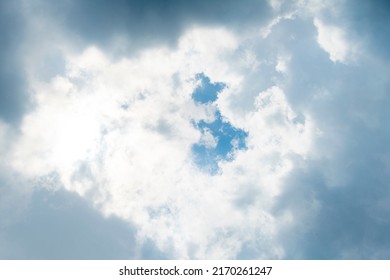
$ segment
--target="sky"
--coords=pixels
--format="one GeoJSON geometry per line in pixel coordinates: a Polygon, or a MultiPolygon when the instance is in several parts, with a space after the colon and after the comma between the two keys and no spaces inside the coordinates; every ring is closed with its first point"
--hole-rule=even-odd
{"type": "Polygon", "coordinates": [[[0,259],[390,259],[390,83],[389,72],[390,5],[386,1],[340,0],[241,0],[210,1],[158,0],[143,1],[63,0],[0,0],[0,259]]]}

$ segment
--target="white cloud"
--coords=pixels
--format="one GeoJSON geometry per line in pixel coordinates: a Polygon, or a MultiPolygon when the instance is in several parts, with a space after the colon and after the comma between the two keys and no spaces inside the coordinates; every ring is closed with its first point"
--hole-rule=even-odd
{"type": "Polygon", "coordinates": [[[280,57],[279,56],[275,67],[275,69],[276,71],[283,74],[286,74],[288,70],[288,63],[290,58],[280,57]]]}
{"type": "Polygon", "coordinates": [[[7,124],[0,120],[0,156],[1,160],[0,162],[1,164],[4,159],[4,153],[6,152],[9,140],[7,139],[10,139],[6,136],[9,136],[10,130],[7,124]]]}
{"type": "Polygon", "coordinates": [[[214,148],[217,146],[218,142],[218,138],[213,136],[209,129],[208,130],[207,128],[203,130],[202,136],[200,140],[200,143],[206,147],[209,148],[214,148]]]}
{"type": "MultiPolygon", "coordinates": [[[[312,124],[308,115],[303,122],[298,122],[280,87],[274,86],[258,94],[254,107],[238,117],[224,105],[223,98],[215,105],[230,122],[249,133],[246,150],[237,150],[232,161],[220,162],[220,173],[214,176],[202,172],[194,163],[191,152],[192,145],[199,142],[214,148],[218,140],[208,131],[198,131],[192,124],[193,120],[212,120],[215,107],[197,105],[190,96],[197,85],[194,78],[196,73],[204,72],[211,80],[225,83],[229,87],[221,93],[228,99],[235,88],[245,87],[243,77],[248,67],[236,68],[237,62],[242,61],[242,50],[245,46],[238,37],[223,29],[208,29],[199,27],[188,31],[182,36],[176,49],[156,48],[144,50],[137,56],[113,61],[99,49],[92,46],[80,54],[68,51],[62,55],[67,59],[66,73],[47,82],[32,80],[31,84],[35,93],[36,109],[24,117],[20,135],[9,155],[10,166],[28,178],[41,180],[55,172],[64,188],[91,200],[97,209],[106,215],[115,215],[136,225],[139,243],[151,239],[163,250],[171,250],[175,258],[234,258],[245,244],[254,244],[258,257],[281,258],[285,252],[276,239],[279,225],[271,213],[274,198],[282,191],[281,180],[293,167],[293,154],[304,158],[310,149],[312,124]]],[[[256,58],[252,50],[248,50],[251,62],[256,58]]],[[[285,69],[279,64],[280,72],[285,69]]]]}
{"type": "Polygon", "coordinates": [[[314,18],[314,25],[316,26],[318,34],[317,41],[320,46],[324,50],[328,53],[330,58],[333,62],[337,62],[346,63],[348,60],[353,59],[354,53],[355,51],[350,42],[347,41],[345,32],[339,27],[331,25],[327,25],[317,18],[314,18]]]}
{"type": "MultiPolygon", "coordinates": [[[[261,28],[260,31],[260,36],[265,39],[266,38],[271,34],[273,28],[281,22],[288,19],[294,19],[296,12],[297,11],[289,11],[289,12],[285,14],[279,15],[273,18],[266,26],[261,28]]],[[[280,7],[282,4],[282,2],[280,1],[271,1],[272,3],[272,7],[275,9],[280,9],[280,7]],[[276,6],[274,7],[274,2],[279,4],[275,4],[276,6]]]]}

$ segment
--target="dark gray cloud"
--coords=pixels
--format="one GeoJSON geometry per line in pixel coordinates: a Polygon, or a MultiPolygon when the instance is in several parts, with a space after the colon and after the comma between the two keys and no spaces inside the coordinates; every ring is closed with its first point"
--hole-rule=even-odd
{"type": "MultiPolygon", "coordinates": [[[[275,210],[276,215],[280,217],[287,211],[293,213],[295,223],[293,228],[288,228],[280,237],[287,253],[286,258],[297,259],[390,259],[390,194],[389,190],[390,170],[390,129],[387,122],[390,116],[388,108],[390,85],[387,76],[389,69],[383,58],[388,55],[384,50],[387,30],[381,30],[390,24],[387,7],[383,1],[373,1],[361,7],[349,7],[342,14],[346,16],[341,21],[347,30],[360,35],[363,50],[357,62],[347,65],[331,62],[323,50],[314,47],[315,31],[310,27],[306,33],[301,33],[291,46],[295,54],[291,61],[291,76],[283,88],[294,108],[305,110],[312,116],[323,133],[315,144],[315,156],[300,162],[285,180],[286,191],[280,198],[275,210]]],[[[302,27],[293,29],[303,31],[302,27]]],[[[280,30],[288,30],[286,26],[280,30]]]]}
{"type": "Polygon", "coordinates": [[[210,25],[226,25],[233,29],[238,30],[252,23],[267,19],[270,15],[270,9],[266,1],[247,0],[238,2],[233,0],[223,1],[186,1],[182,0],[152,1],[122,0],[109,2],[102,0],[91,0],[77,1],[73,0],[53,1],[44,0],[24,3],[20,1],[0,1],[0,35],[2,42],[0,49],[0,118],[11,123],[16,123],[20,121],[25,111],[31,107],[22,57],[29,49],[30,42],[38,49],[47,48],[46,53],[37,63],[36,68],[41,77],[47,79],[54,76],[63,70],[63,60],[55,48],[49,49],[50,38],[61,37],[82,48],[88,45],[94,44],[111,52],[116,55],[132,54],[141,47],[161,44],[173,46],[182,32],[191,24],[210,25]],[[34,30],[36,21],[43,21],[43,29],[34,30]]]}
{"type": "MultiPolygon", "coordinates": [[[[18,210],[21,201],[25,201],[23,210],[9,222],[0,224],[0,241],[1,245],[0,259],[118,259],[151,258],[155,257],[166,258],[167,256],[159,251],[152,242],[147,242],[144,247],[135,245],[135,229],[129,223],[114,217],[105,217],[99,212],[91,207],[86,201],[75,194],[62,190],[54,191],[40,190],[32,193],[31,197],[19,198],[12,208],[13,211],[18,210]]],[[[13,198],[8,196],[8,201],[15,201],[16,190],[3,188],[3,193],[14,193],[13,198]]]]}
{"type": "Polygon", "coordinates": [[[349,33],[354,36],[364,40],[370,48],[374,51],[376,55],[388,59],[389,57],[389,52],[387,47],[390,39],[390,5],[389,1],[383,0],[366,1],[362,0],[358,1],[346,1],[344,6],[342,22],[346,23],[349,33]]]}
{"type": "Polygon", "coordinates": [[[287,191],[280,199],[276,212],[281,215],[286,208],[292,212],[296,220],[293,229],[289,228],[281,237],[287,253],[286,258],[291,259],[386,259],[390,258],[390,222],[388,218],[390,213],[390,195],[388,189],[389,168],[384,165],[382,159],[371,156],[373,151],[368,151],[362,154],[359,150],[360,156],[354,156],[349,153],[347,158],[339,157],[331,160],[311,161],[306,163],[306,167],[297,168],[286,180],[287,191]],[[334,165],[346,178],[337,186],[332,186],[324,172],[330,165],[334,165]]]}
{"type": "Polygon", "coordinates": [[[0,1],[0,36],[1,40],[0,49],[0,118],[11,123],[17,123],[27,106],[28,102],[28,96],[26,88],[25,74],[23,68],[21,58],[21,45],[25,32],[25,25],[26,23],[20,13],[20,8],[18,5],[18,1],[0,1]]]}
{"type": "Polygon", "coordinates": [[[210,1],[202,0],[198,1],[170,0],[163,1],[155,0],[148,1],[124,0],[109,2],[102,0],[94,0],[72,1],[42,1],[40,5],[33,7],[34,12],[42,13],[50,18],[55,23],[63,27],[66,31],[87,44],[95,44],[110,49],[113,40],[118,36],[125,36],[128,40],[129,47],[133,49],[152,44],[164,44],[171,45],[175,43],[178,37],[185,28],[192,24],[209,25],[224,25],[237,31],[245,26],[268,19],[271,15],[267,1],[246,0],[240,1],[229,0],[225,1],[220,0],[210,1]]]}

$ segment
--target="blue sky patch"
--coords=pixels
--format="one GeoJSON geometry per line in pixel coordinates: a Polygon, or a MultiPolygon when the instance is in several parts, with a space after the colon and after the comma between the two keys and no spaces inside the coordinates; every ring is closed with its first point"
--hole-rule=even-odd
{"type": "MultiPolygon", "coordinates": [[[[200,141],[192,146],[192,150],[195,162],[200,168],[214,174],[218,171],[218,161],[223,160],[229,160],[233,159],[235,150],[244,149],[246,148],[245,140],[248,135],[248,133],[241,129],[234,127],[226,120],[225,120],[218,109],[215,114],[215,120],[212,122],[207,122],[204,120],[194,123],[195,127],[201,131],[204,137],[209,139],[208,143],[204,141],[200,141]]],[[[195,101],[202,104],[213,102],[217,99],[218,93],[226,86],[222,83],[210,83],[210,79],[202,73],[197,75],[196,78],[202,79],[202,84],[194,92],[192,96],[195,101]]]]}
{"type": "Polygon", "coordinates": [[[218,82],[216,83],[211,83],[209,78],[202,73],[197,73],[195,79],[197,80],[201,80],[201,84],[196,88],[192,95],[193,100],[201,104],[206,104],[210,102],[214,102],[217,98],[220,91],[224,89],[226,85],[223,83],[218,82]]]}

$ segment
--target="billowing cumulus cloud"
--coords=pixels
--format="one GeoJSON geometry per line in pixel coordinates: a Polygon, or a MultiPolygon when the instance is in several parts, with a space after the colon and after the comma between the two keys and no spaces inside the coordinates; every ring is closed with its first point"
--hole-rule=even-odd
{"type": "MultiPolygon", "coordinates": [[[[388,147],[389,131],[386,127],[389,82],[380,44],[371,36],[370,21],[375,4],[368,9],[363,37],[355,31],[362,24],[354,18],[360,8],[355,8],[347,1],[330,5],[320,1],[220,2],[151,1],[146,4],[140,1],[121,1],[108,5],[102,1],[62,1],[56,4],[46,1],[20,2],[10,6],[26,24],[19,27],[24,32],[20,39],[6,29],[0,31],[9,37],[0,57],[12,57],[11,77],[24,82],[10,81],[9,91],[19,93],[16,87],[29,96],[27,100],[6,103],[24,109],[15,112],[20,122],[13,122],[4,108],[0,111],[0,182],[3,195],[0,199],[1,223],[0,243],[6,248],[0,258],[305,258],[388,258],[390,254],[389,238],[388,147]],[[24,52],[7,46],[16,45],[24,52]],[[58,244],[58,235],[65,244],[58,244]]],[[[387,18],[381,17],[381,25],[388,26],[387,18]]]]}
{"type": "MultiPolygon", "coordinates": [[[[207,73],[211,78],[218,77],[227,87],[238,83],[237,78],[240,74],[224,57],[239,61],[242,57],[236,55],[238,45],[237,38],[223,29],[194,29],[182,36],[177,50],[161,49],[149,49],[136,58],[113,62],[94,46],[77,56],[69,55],[64,76],[57,76],[48,83],[36,83],[33,90],[36,94],[36,109],[25,116],[21,129],[21,134],[9,156],[11,166],[29,178],[44,177],[54,173],[58,175],[63,187],[91,200],[94,205],[107,216],[114,215],[137,225],[139,239],[153,239],[161,250],[173,249],[173,257],[188,258],[230,258],[235,256],[244,242],[260,235],[274,234],[274,222],[268,212],[266,198],[277,193],[278,178],[288,170],[291,163],[284,155],[291,153],[302,154],[306,149],[297,146],[295,142],[288,143],[287,136],[304,142],[311,128],[308,123],[294,123],[295,114],[288,105],[280,88],[272,87],[256,98],[254,111],[247,112],[244,130],[250,132],[246,150],[234,143],[234,137],[223,139],[223,131],[209,140],[210,134],[196,126],[195,122],[214,123],[216,118],[222,118],[218,129],[228,130],[229,119],[219,112],[218,101],[202,104],[193,99],[193,94],[199,87],[196,77],[198,72],[207,73]],[[218,175],[210,174],[201,166],[197,166],[193,148],[197,143],[210,146],[210,140],[217,145],[224,139],[230,143],[229,159],[224,160],[225,151],[216,152],[216,160],[221,170],[218,175]],[[264,196],[251,210],[238,207],[235,201],[245,200],[237,189],[243,180],[257,188],[268,183],[264,196]],[[206,40],[212,37],[216,39],[214,44],[203,45],[206,40]],[[266,176],[255,176],[256,170],[262,170],[266,176]],[[229,239],[223,237],[226,230],[231,231],[229,239]],[[253,228],[251,234],[244,233],[246,227],[253,228]],[[235,170],[240,168],[242,173],[238,177],[235,170]],[[255,156],[255,167],[249,162],[255,156]],[[262,130],[269,132],[257,135],[262,130]],[[255,219],[253,225],[248,219],[255,219]]],[[[237,132],[231,127],[231,133],[237,132]]]]}

